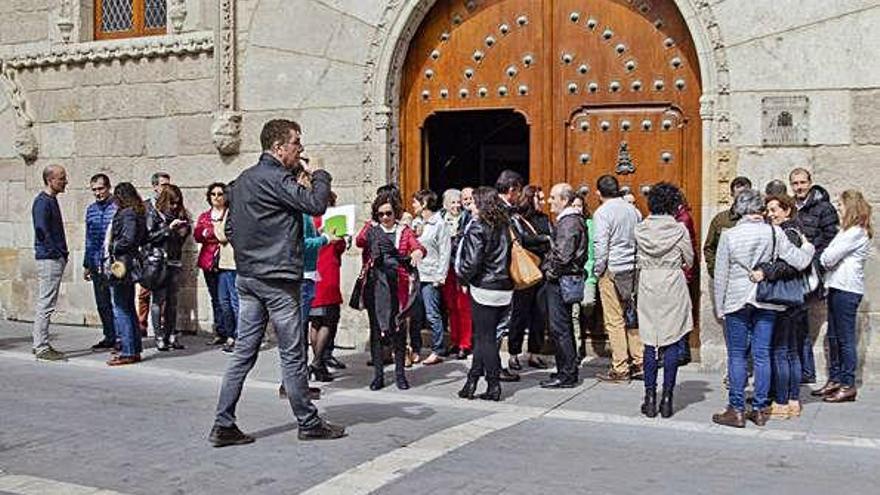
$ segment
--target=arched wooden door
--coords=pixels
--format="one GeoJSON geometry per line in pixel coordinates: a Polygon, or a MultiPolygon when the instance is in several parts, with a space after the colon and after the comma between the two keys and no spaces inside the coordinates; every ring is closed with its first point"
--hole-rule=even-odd
{"type": "Polygon", "coordinates": [[[439,112],[482,109],[511,109],[524,115],[529,126],[530,180],[548,187],[554,182],[567,181],[575,185],[586,184],[593,190],[598,177],[609,172],[632,190],[644,211],[644,190],[659,181],[669,181],[683,186],[699,225],[701,130],[699,115],[700,75],[695,49],[683,19],[671,0],[440,0],[429,12],[411,44],[404,67],[401,106],[402,186],[406,195],[427,186],[422,128],[427,118],[439,112]]]}

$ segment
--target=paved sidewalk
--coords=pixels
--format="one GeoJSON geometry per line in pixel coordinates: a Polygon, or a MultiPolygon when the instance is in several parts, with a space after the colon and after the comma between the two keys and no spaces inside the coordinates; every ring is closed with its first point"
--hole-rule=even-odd
{"type": "MultiPolygon", "coordinates": [[[[349,438],[337,442],[305,443],[295,441],[295,424],[286,403],[277,400],[278,356],[274,346],[263,351],[247,384],[239,412],[239,425],[259,438],[252,446],[212,450],[205,441],[227,357],[218,348],[206,346],[206,336],[185,336],[186,351],[157,353],[148,338],[142,364],[112,369],[103,364],[109,354],[91,352],[89,347],[101,337],[97,329],[54,326],[54,346],[71,356],[66,363],[37,363],[30,352],[30,324],[0,321],[0,414],[6,427],[0,431],[0,471],[0,493],[51,493],[65,491],[65,484],[114,490],[123,493],[292,493],[408,493],[413,486],[435,493],[540,493],[543,489],[579,489],[582,475],[602,484],[588,491],[627,493],[642,488],[647,479],[661,479],[665,464],[694,464],[705,472],[707,489],[715,493],[733,492],[737,474],[715,461],[722,452],[760,472],[756,480],[773,481],[774,459],[801,467],[782,478],[813,480],[798,493],[815,493],[834,488],[821,478],[822,467],[841,471],[853,486],[871,490],[873,472],[880,468],[880,396],[877,384],[864,384],[857,403],[836,405],[817,402],[807,395],[803,417],[739,430],[712,425],[710,415],[726,403],[719,376],[681,369],[673,419],[647,419],[638,414],[643,391],[641,382],[617,385],[598,382],[591,377],[607,363],[595,360],[582,367],[583,384],[570,390],[541,390],[537,383],[551,371],[526,370],[520,383],[503,384],[503,402],[465,401],[455,395],[465,376],[467,361],[450,361],[431,367],[416,365],[408,372],[413,389],[399,392],[393,385],[378,393],[366,390],[373,371],[365,365],[367,355],[339,352],[339,357],[350,366],[333,383],[321,384],[324,394],[318,405],[324,416],[348,426],[349,438]],[[644,465],[645,473],[630,474],[629,458],[644,465]],[[621,485],[613,488],[618,467],[627,473],[621,485]],[[27,491],[20,486],[46,487],[58,482],[55,490],[27,491]],[[485,467],[482,479],[473,480],[477,464],[485,467]],[[640,448],[652,453],[633,457],[640,448]]],[[[689,487],[672,483],[660,492],[674,492],[689,487]]]]}

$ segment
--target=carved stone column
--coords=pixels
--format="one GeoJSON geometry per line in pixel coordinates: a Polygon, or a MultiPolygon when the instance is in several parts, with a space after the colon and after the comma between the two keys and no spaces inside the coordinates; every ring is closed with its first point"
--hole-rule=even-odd
{"type": "Polygon", "coordinates": [[[236,0],[218,0],[218,16],[215,47],[215,63],[217,68],[218,100],[218,108],[214,115],[214,121],[211,127],[213,142],[219,153],[225,155],[233,155],[238,153],[241,145],[241,123],[242,117],[237,108],[236,79],[236,25],[235,18],[236,0]]]}

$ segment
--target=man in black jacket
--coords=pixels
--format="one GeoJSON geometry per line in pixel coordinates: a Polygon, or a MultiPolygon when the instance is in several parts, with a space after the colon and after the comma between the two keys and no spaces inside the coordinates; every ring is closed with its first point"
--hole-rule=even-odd
{"type": "Polygon", "coordinates": [[[312,188],[308,189],[297,183],[297,177],[302,168],[300,157],[303,147],[300,141],[301,128],[296,122],[280,119],[266,122],[260,136],[263,152],[257,164],[243,172],[229,187],[229,211],[225,232],[234,249],[237,272],[237,287],[240,300],[239,333],[221,388],[214,426],[208,439],[216,447],[254,442],[254,438],[241,432],[235,424],[235,410],[246,376],[255,364],[267,323],[271,320],[277,334],[283,381],[291,407],[298,422],[300,440],[331,439],[344,436],[344,428],[322,420],[308,396],[308,380],[307,355],[300,294],[304,263],[303,214],[319,215],[324,213],[329,202],[331,177],[325,170],[315,170],[312,174],[312,188]]]}
{"type": "MultiPolygon", "coordinates": [[[[818,267],[822,266],[817,262],[822,253],[837,233],[839,226],[839,219],[836,210],[830,201],[830,196],[824,188],[812,183],[811,173],[803,168],[795,168],[789,175],[790,184],[794,195],[797,209],[796,219],[804,235],[815,247],[814,264],[818,267]]],[[[802,383],[816,383],[816,373],[813,349],[813,341],[809,331],[809,319],[808,312],[802,312],[800,320],[796,325],[798,331],[806,333],[798,336],[800,341],[804,343],[803,347],[799,350],[802,367],[802,383]]],[[[808,301],[809,312],[823,311],[824,307],[823,302],[814,297],[808,301]]]]}
{"type": "MultiPolygon", "coordinates": [[[[509,215],[513,216],[515,206],[524,185],[524,180],[520,174],[510,169],[505,169],[499,175],[495,184],[495,188],[509,215]]],[[[511,304],[500,321],[496,330],[496,338],[500,349],[503,338],[509,334],[510,322],[514,310],[511,304]]],[[[516,382],[521,379],[520,375],[508,369],[502,367],[500,371],[500,381],[505,382],[516,382]]]]}
{"type": "MultiPolygon", "coordinates": [[[[562,284],[571,281],[578,280],[583,283],[588,255],[588,239],[585,220],[580,208],[570,206],[576,194],[571,185],[565,183],[555,184],[551,190],[549,201],[552,213],[556,214],[556,224],[554,229],[552,248],[547,257],[545,265],[547,308],[550,316],[550,328],[555,340],[557,372],[550,379],[541,382],[541,388],[570,388],[576,386],[579,378],[577,354],[572,315],[573,303],[564,302],[562,284]]],[[[580,293],[582,298],[583,288],[581,284],[580,293]]]]}

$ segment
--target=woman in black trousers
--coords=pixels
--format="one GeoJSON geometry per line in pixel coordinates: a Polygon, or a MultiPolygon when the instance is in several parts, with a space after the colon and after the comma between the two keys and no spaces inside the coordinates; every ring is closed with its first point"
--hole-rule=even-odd
{"type": "Polygon", "coordinates": [[[501,367],[496,338],[496,329],[505,312],[511,303],[514,285],[509,272],[511,253],[511,239],[509,229],[509,217],[495,190],[488,187],[480,187],[475,192],[476,216],[465,229],[456,259],[456,274],[463,285],[467,287],[471,298],[473,327],[473,361],[465,384],[458,394],[462,398],[473,399],[478,380],[484,375],[488,385],[485,393],[479,395],[479,399],[499,401],[501,396],[499,376],[501,367]]]}

